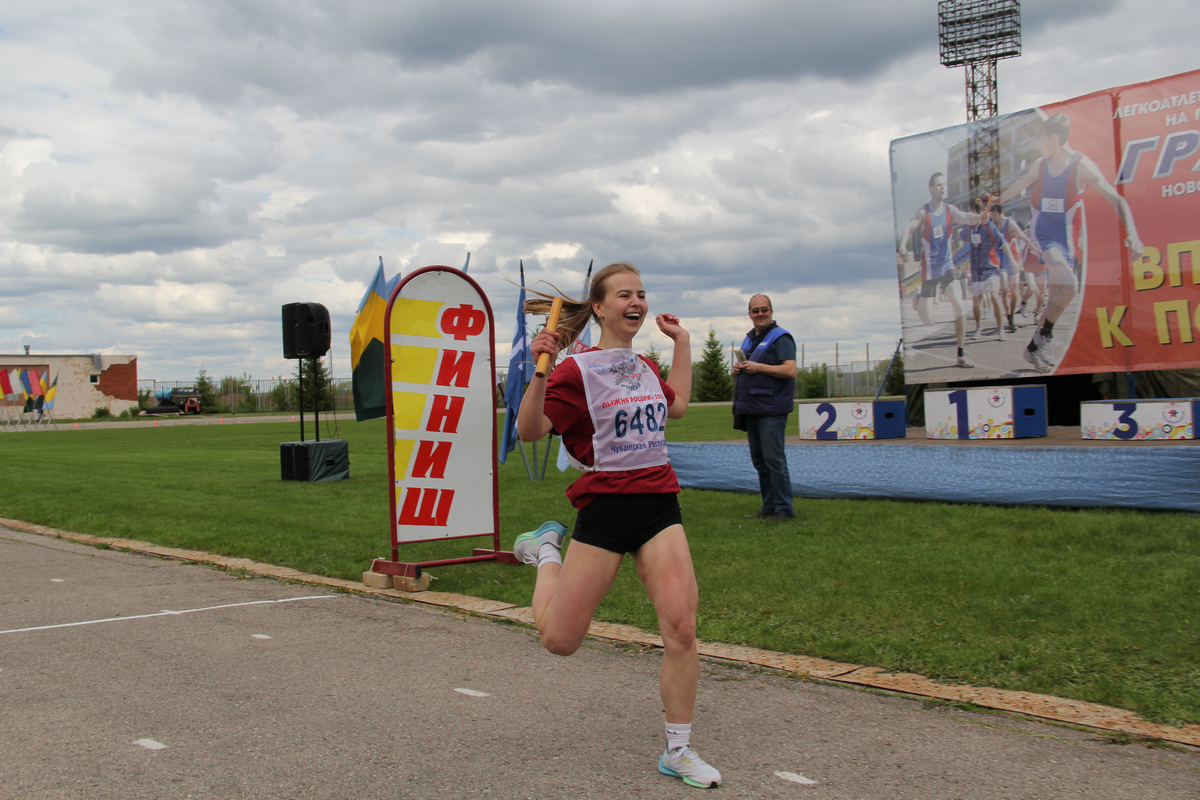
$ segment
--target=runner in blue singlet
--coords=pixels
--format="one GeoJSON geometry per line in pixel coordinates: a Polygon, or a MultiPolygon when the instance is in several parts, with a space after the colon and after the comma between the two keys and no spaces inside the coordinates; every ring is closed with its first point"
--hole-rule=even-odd
{"type": "Polygon", "coordinates": [[[904,259],[909,240],[915,234],[920,233],[922,282],[916,309],[924,326],[932,324],[932,306],[939,289],[943,289],[954,313],[954,329],[957,348],[957,366],[967,368],[974,366],[965,354],[965,311],[961,287],[952,285],[957,277],[953,268],[950,245],[953,225],[974,225],[980,223],[981,215],[965,212],[946,202],[947,184],[945,173],[935,172],[929,180],[930,201],[919,208],[900,237],[898,244],[898,258],[904,259]]]}
{"type": "Polygon", "coordinates": [[[1115,209],[1126,231],[1125,242],[1131,261],[1139,260],[1143,250],[1129,206],[1090,158],[1069,147],[1070,119],[1060,112],[1045,120],[1039,135],[1039,145],[1043,156],[1033,163],[1028,171],[1001,194],[999,201],[1002,205],[1029,188],[1034,212],[1031,228],[1042,250],[1041,260],[1047,267],[1049,294],[1043,322],[1024,352],[1024,358],[1039,372],[1050,372],[1055,366],[1047,350],[1053,335],[1053,326],[1079,292],[1071,259],[1073,252],[1070,240],[1070,215],[1089,186],[1093,186],[1115,209]]]}

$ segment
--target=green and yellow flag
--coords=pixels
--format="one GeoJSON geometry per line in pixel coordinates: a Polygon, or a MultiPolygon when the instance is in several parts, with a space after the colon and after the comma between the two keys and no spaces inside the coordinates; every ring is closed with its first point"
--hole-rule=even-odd
{"type": "Polygon", "coordinates": [[[374,277],[360,304],[349,335],[351,350],[352,388],[356,420],[361,421],[386,416],[384,319],[388,299],[400,276],[394,276],[390,282],[385,280],[382,256],[374,277]]]}

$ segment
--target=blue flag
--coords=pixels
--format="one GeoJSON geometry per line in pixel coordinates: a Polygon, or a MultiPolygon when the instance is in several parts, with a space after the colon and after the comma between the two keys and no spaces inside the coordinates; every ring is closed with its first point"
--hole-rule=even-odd
{"type": "Polygon", "coordinates": [[[506,416],[497,460],[502,464],[506,463],[507,456],[517,445],[517,433],[516,429],[517,415],[526,384],[533,379],[534,366],[532,358],[524,311],[525,300],[523,260],[521,266],[521,287],[518,301],[512,349],[505,389],[506,416]]]}

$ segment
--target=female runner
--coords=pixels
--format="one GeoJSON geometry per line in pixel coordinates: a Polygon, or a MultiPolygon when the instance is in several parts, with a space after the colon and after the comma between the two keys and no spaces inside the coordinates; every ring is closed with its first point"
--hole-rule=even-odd
{"type": "MultiPolygon", "coordinates": [[[[530,343],[534,359],[548,352],[552,364],[565,343],[570,343],[593,316],[601,330],[598,347],[568,357],[544,378],[534,378],[523,397],[518,416],[518,434],[523,441],[536,441],[551,432],[561,435],[571,461],[583,473],[566,491],[578,515],[566,559],[560,555],[565,529],[553,522],[517,537],[513,551],[524,562],[538,565],[532,608],[541,643],[553,654],[568,656],[580,648],[598,605],[612,584],[625,553],[631,553],[657,615],[664,647],[659,689],[665,711],[667,746],[657,765],[661,772],[703,789],[720,785],[720,773],[693,753],[689,741],[698,681],[698,657],[695,636],[698,590],[677,496],[681,488],[667,459],[663,430],[667,418],[682,418],[691,393],[690,336],[673,314],[658,314],[655,324],[675,345],[668,381],[663,382],[652,362],[634,353],[632,343],[647,317],[648,305],[638,269],[629,262],[618,262],[597,272],[586,303],[564,299],[558,334],[543,330],[530,343]]],[[[545,297],[527,302],[527,311],[546,314],[551,302],[545,297]]]]}

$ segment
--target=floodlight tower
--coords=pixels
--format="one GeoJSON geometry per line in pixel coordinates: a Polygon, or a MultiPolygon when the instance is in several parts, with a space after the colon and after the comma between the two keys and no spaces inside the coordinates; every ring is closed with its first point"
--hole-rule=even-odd
{"type": "Polygon", "coordinates": [[[998,129],[993,119],[998,115],[997,60],[1021,55],[1020,0],[942,0],[938,3],[940,62],[947,67],[965,66],[966,71],[967,122],[981,121],[969,150],[969,185],[972,199],[984,193],[999,193],[999,144],[998,129]]]}

